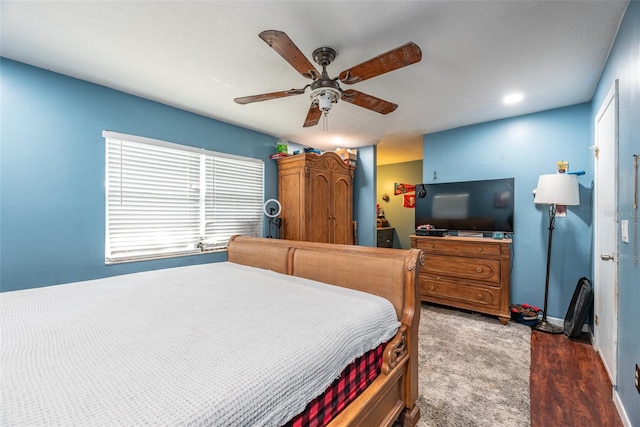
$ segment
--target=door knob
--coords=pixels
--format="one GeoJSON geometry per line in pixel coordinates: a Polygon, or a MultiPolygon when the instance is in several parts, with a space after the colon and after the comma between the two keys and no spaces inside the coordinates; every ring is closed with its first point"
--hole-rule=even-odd
{"type": "Polygon", "coordinates": [[[611,260],[612,262],[614,259],[614,255],[610,254],[601,254],[600,257],[602,260],[607,261],[611,260]]]}

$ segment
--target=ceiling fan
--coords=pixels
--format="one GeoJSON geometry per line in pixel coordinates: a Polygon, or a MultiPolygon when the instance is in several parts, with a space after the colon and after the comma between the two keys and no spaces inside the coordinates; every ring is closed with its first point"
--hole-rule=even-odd
{"type": "Polygon", "coordinates": [[[360,64],[343,71],[336,77],[330,78],[326,69],[336,57],[337,53],[332,47],[321,47],[313,51],[313,60],[323,68],[321,74],[284,32],[273,30],[260,32],[259,37],[263,40],[279,54],[304,77],[314,81],[302,88],[243,97],[234,98],[235,103],[244,104],[303,94],[307,88],[311,88],[310,98],[311,104],[303,126],[308,127],[317,125],[324,112],[326,131],[326,117],[332,105],[340,100],[383,114],[387,114],[394,111],[398,105],[352,89],[343,90],[338,81],[349,85],[357,83],[418,62],[423,58],[420,48],[411,41],[406,44],[370,59],[360,64]]]}

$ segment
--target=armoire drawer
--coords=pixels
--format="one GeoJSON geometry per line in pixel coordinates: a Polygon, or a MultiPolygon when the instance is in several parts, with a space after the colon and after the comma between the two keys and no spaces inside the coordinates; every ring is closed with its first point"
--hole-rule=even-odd
{"type": "Polygon", "coordinates": [[[499,309],[501,301],[501,290],[498,288],[469,283],[465,284],[458,282],[451,282],[446,280],[438,279],[425,275],[420,275],[419,284],[421,298],[443,303],[453,303],[452,305],[468,304],[477,307],[483,307],[491,309],[499,309]]]}
{"type": "Polygon", "coordinates": [[[496,286],[500,286],[501,280],[501,263],[499,259],[493,259],[475,258],[430,254],[426,254],[424,264],[421,268],[421,272],[427,274],[439,277],[449,277],[461,280],[468,280],[484,282],[496,286]]]}

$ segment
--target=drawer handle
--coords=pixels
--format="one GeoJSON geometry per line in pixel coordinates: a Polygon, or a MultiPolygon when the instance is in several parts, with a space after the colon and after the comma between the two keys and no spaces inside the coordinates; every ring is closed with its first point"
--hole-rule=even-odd
{"type": "Polygon", "coordinates": [[[475,269],[477,273],[481,273],[482,272],[482,268],[480,267],[476,267],[476,269],[475,269]]]}
{"type": "Polygon", "coordinates": [[[482,247],[478,247],[477,249],[476,247],[477,252],[482,252],[483,250],[483,248],[482,247]]]}
{"type": "Polygon", "coordinates": [[[435,290],[435,286],[434,285],[430,285],[429,288],[429,290],[433,291],[435,290]]]}
{"type": "Polygon", "coordinates": [[[484,299],[483,298],[483,295],[480,293],[477,294],[477,299],[480,300],[484,299]]]}
{"type": "Polygon", "coordinates": [[[430,243],[429,248],[435,248],[435,244],[431,244],[430,243]]]}

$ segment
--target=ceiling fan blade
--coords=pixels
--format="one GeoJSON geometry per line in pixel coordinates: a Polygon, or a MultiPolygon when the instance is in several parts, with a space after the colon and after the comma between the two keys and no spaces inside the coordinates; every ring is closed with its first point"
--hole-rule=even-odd
{"type": "Polygon", "coordinates": [[[259,37],[263,40],[279,54],[284,59],[298,71],[303,77],[314,80],[319,79],[321,75],[314,66],[284,32],[273,30],[268,30],[260,33],[259,37]]]}
{"type": "Polygon", "coordinates": [[[240,104],[246,104],[250,103],[263,101],[280,98],[302,94],[305,92],[306,87],[303,89],[293,89],[285,91],[276,92],[257,95],[235,98],[234,101],[240,104]]]}
{"type": "Polygon", "coordinates": [[[375,97],[352,89],[349,89],[342,92],[341,100],[382,114],[387,114],[393,112],[398,106],[398,105],[375,97]]]}
{"type": "Polygon", "coordinates": [[[322,115],[322,112],[316,103],[312,103],[310,107],[306,118],[303,127],[309,127],[317,125],[322,115]]]}
{"type": "Polygon", "coordinates": [[[409,43],[387,52],[379,55],[351,68],[341,72],[339,76],[340,81],[346,84],[354,84],[418,62],[422,59],[421,49],[413,42],[409,43]]]}

